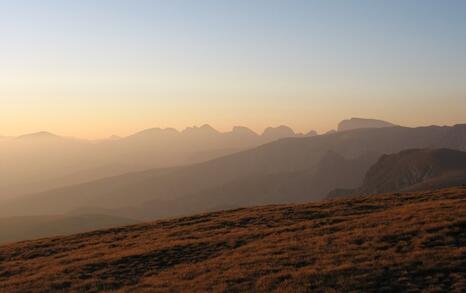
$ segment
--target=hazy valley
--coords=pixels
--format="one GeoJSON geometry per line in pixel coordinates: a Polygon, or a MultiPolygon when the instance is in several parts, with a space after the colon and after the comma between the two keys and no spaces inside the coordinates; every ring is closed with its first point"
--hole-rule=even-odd
{"type": "MultiPolygon", "coordinates": [[[[4,223],[14,221],[19,228],[13,235],[10,225],[0,226],[3,236],[0,240],[6,242],[21,239],[64,234],[132,223],[131,221],[143,221],[194,214],[195,213],[269,204],[297,203],[337,196],[367,194],[408,190],[426,190],[466,184],[466,163],[464,159],[466,147],[466,125],[460,125],[440,127],[436,126],[412,128],[396,126],[376,120],[352,119],[341,122],[352,129],[328,134],[283,138],[228,155],[208,160],[198,158],[202,162],[134,172],[63,187],[38,193],[13,197],[2,201],[0,212],[4,223]],[[368,128],[358,129],[362,120],[368,128]],[[47,221],[51,215],[60,221],[47,221]],[[96,221],[89,221],[89,217],[95,217],[96,221]],[[63,221],[63,228],[58,224],[63,221]]],[[[191,131],[211,134],[215,132],[208,125],[191,131]]],[[[157,140],[148,139],[142,144],[149,149],[157,140]]],[[[219,135],[215,137],[231,137],[232,133],[219,135]]],[[[291,130],[286,132],[289,136],[295,134],[291,130]]],[[[55,140],[64,138],[46,137],[55,140]]],[[[161,149],[153,149],[156,154],[161,149]]]]}
{"type": "Polygon", "coordinates": [[[124,293],[247,293],[251,292],[304,293],[392,293],[465,293],[466,285],[466,1],[401,0],[379,1],[230,0],[112,1],[0,0],[0,293],[124,293]]]}
{"type": "Polygon", "coordinates": [[[232,131],[222,133],[207,125],[199,127],[189,127],[181,131],[170,128],[165,129],[155,128],[147,129],[124,138],[114,137],[104,140],[94,141],[58,136],[46,131],[14,137],[5,138],[0,141],[0,156],[3,167],[0,171],[0,199],[43,191],[50,189],[122,174],[134,171],[140,171],[152,168],[160,168],[191,164],[219,157],[253,147],[285,137],[299,137],[317,135],[312,131],[306,134],[297,134],[291,129],[285,126],[269,127],[260,135],[245,127],[234,127],[232,131]]]}

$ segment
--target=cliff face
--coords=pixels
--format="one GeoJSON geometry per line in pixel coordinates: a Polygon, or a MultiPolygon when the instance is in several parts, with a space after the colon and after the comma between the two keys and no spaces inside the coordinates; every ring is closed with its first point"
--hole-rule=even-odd
{"type": "Polygon", "coordinates": [[[419,190],[427,188],[436,188],[454,185],[458,185],[466,183],[466,152],[447,149],[421,149],[403,151],[396,154],[382,156],[376,164],[371,167],[367,173],[362,187],[357,191],[366,194],[372,193],[391,192],[405,190],[419,190]]]}

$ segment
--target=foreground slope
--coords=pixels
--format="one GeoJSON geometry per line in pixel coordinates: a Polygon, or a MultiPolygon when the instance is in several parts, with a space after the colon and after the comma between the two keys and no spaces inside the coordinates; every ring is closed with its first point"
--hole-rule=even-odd
{"type": "Polygon", "coordinates": [[[92,292],[119,289],[124,292],[238,292],[250,291],[265,292],[367,291],[394,292],[413,290],[464,292],[466,288],[466,188],[459,187],[429,192],[386,194],[324,201],[298,205],[276,205],[204,214],[195,216],[93,232],[66,237],[45,239],[0,246],[0,291],[13,292],[87,291],[92,292]]]}

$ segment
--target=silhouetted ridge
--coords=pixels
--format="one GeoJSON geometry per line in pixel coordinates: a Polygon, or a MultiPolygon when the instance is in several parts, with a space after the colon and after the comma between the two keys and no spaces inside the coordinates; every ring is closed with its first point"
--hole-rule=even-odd
{"type": "Polygon", "coordinates": [[[390,127],[397,126],[393,124],[385,121],[373,119],[359,118],[352,118],[345,120],[341,121],[338,125],[338,131],[344,131],[365,128],[377,128],[390,127]]]}
{"type": "Polygon", "coordinates": [[[42,132],[38,132],[29,134],[22,135],[16,138],[19,139],[47,139],[56,138],[60,138],[60,136],[54,134],[46,131],[40,131],[42,132]]]}
{"type": "Polygon", "coordinates": [[[313,130],[311,130],[305,134],[304,135],[304,136],[309,137],[315,136],[319,134],[315,131],[313,130]]]}
{"type": "Polygon", "coordinates": [[[7,216],[14,215],[59,214],[84,207],[112,209],[112,215],[140,219],[150,219],[216,209],[220,207],[235,207],[260,204],[320,199],[336,188],[356,188],[362,185],[365,173],[377,160],[382,153],[394,153],[413,148],[441,148],[462,149],[465,145],[457,137],[464,137],[466,130],[464,126],[459,125],[452,127],[440,127],[436,126],[415,128],[399,127],[389,127],[374,129],[361,129],[311,137],[286,138],[248,150],[221,157],[216,159],[182,167],[151,170],[114,177],[32,195],[5,202],[0,205],[0,214],[7,216]],[[320,163],[329,151],[336,153],[344,158],[325,168],[320,163]],[[445,140],[448,135],[451,139],[445,140]]]}
{"type": "Polygon", "coordinates": [[[2,168],[0,168],[0,199],[8,198],[55,189],[61,187],[142,170],[188,165],[213,159],[251,148],[286,137],[299,137],[290,129],[285,127],[271,128],[267,130],[267,135],[262,136],[245,127],[238,126],[227,132],[221,132],[206,124],[200,126],[189,127],[181,131],[171,128],[149,128],[125,137],[112,137],[100,140],[90,141],[58,136],[48,132],[41,132],[24,135],[16,139],[10,138],[0,138],[0,153],[2,168]]]}
{"type": "Polygon", "coordinates": [[[242,126],[234,126],[232,130],[232,133],[243,135],[258,136],[258,134],[250,129],[246,127],[242,126]]]}
{"type": "Polygon", "coordinates": [[[208,124],[205,124],[200,127],[195,126],[191,127],[188,127],[181,132],[184,134],[219,134],[219,132],[208,124]]]}
{"type": "Polygon", "coordinates": [[[127,138],[149,138],[153,137],[160,138],[160,136],[173,136],[179,134],[179,133],[176,129],[172,128],[164,128],[166,129],[158,128],[149,128],[151,129],[146,129],[132,135],[127,138]]]}
{"type": "Polygon", "coordinates": [[[281,126],[275,127],[269,127],[265,129],[262,135],[263,137],[267,139],[272,140],[280,138],[291,137],[295,136],[295,133],[290,127],[282,125],[281,126]]]}

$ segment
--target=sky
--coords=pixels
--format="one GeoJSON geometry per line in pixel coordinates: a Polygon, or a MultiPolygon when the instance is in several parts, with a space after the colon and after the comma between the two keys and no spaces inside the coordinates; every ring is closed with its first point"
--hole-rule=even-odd
{"type": "Polygon", "coordinates": [[[336,127],[338,121],[351,117],[377,118],[408,126],[431,125],[448,125],[466,122],[466,1],[364,0],[345,1],[277,0],[173,0],[167,1],[125,0],[41,0],[0,0],[0,135],[16,135],[45,130],[65,135],[87,138],[103,138],[113,134],[126,135],[149,127],[172,127],[179,128],[207,123],[220,130],[228,130],[235,125],[245,125],[259,132],[267,126],[288,125],[298,131],[306,132],[312,129],[323,132],[336,127]]]}

